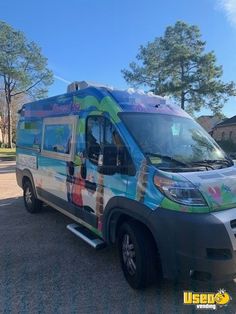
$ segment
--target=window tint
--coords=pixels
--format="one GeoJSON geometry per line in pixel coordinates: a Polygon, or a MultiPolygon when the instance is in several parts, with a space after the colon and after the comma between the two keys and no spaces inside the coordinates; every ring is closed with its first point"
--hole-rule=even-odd
{"type": "Polygon", "coordinates": [[[103,147],[111,145],[117,147],[117,166],[122,166],[129,167],[132,163],[131,159],[127,150],[120,136],[112,123],[107,119],[103,117],[98,117],[94,116],[87,119],[87,150],[88,158],[93,162],[97,164],[98,163],[99,155],[103,153],[103,147]]]}
{"type": "Polygon", "coordinates": [[[21,121],[18,123],[17,136],[16,140],[18,146],[26,147],[37,148],[41,147],[41,140],[42,136],[41,132],[42,128],[42,123],[39,119],[35,121],[21,121]]]}
{"type": "Polygon", "coordinates": [[[94,162],[96,163],[98,162],[98,158],[101,152],[101,147],[103,140],[103,128],[102,130],[103,124],[103,118],[101,117],[89,117],[87,120],[87,132],[86,137],[87,147],[87,151],[89,159],[94,162]]]}
{"type": "MultiPolygon", "coordinates": [[[[216,143],[202,127],[193,120],[189,118],[171,115],[147,113],[122,113],[121,118],[145,155],[155,155],[155,154],[172,157],[177,160],[189,163],[197,161],[207,160],[224,159],[225,157],[224,153],[216,143]]],[[[224,139],[224,131],[222,137],[224,139]]]]}
{"type": "Polygon", "coordinates": [[[123,141],[122,140],[120,136],[116,130],[113,124],[107,119],[105,119],[105,127],[104,140],[104,144],[107,145],[114,145],[118,147],[118,148],[122,146],[124,147],[123,141]]]}
{"type": "Polygon", "coordinates": [[[43,149],[48,151],[61,153],[66,154],[70,154],[71,145],[72,129],[72,125],[68,124],[47,124],[45,125],[44,134],[44,138],[43,149]]]}
{"type": "Polygon", "coordinates": [[[105,144],[114,144],[114,134],[118,132],[115,131],[114,125],[112,124],[107,120],[105,120],[105,135],[104,133],[105,139],[105,144]]]}

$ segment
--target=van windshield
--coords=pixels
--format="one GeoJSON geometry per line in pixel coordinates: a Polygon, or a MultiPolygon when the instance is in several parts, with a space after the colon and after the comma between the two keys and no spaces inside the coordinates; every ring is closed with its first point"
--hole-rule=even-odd
{"type": "Polygon", "coordinates": [[[143,153],[149,156],[152,163],[155,163],[155,159],[160,164],[160,158],[166,162],[174,162],[180,166],[184,166],[207,162],[210,164],[218,162],[223,164],[225,160],[225,166],[231,165],[225,154],[217,144],[203,128],[191,118],[171,115],[150,113],[122,113],[121,117],[126,126],[141,149],[143,153]]]}

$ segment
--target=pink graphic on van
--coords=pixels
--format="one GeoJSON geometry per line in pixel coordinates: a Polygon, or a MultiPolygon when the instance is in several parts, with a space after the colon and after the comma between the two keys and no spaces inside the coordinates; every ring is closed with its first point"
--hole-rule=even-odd
{"type": "Polygon", "coordinates": [[[208,190],[209,193],[216,202],[220,203],[221,201],[221,191],[219,187],[217,186],[213,187],[209,187],[208,190]]]}

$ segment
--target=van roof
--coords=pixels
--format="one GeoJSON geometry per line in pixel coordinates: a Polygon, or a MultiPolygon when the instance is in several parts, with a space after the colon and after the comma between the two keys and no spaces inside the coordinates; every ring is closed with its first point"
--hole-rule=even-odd
{"type": "MultiPolygon", "coordinates": [[[[78,102],[84,102],[86,97],[90,97],[87,102],[88,104],[84,110],[89,109],[92,99],[101,104],[101,110],[103,104],[102,100],[106,97],[110,98],[113,102],[112,106],[116,106],[116,112],[136,112],[159,113],[182,116],[188,116],[188,114],[177,105],[169,104],[165,98],[153,94],[135,90],[133,89],[124,90],[112,89],[105,87],[94,87],[94,86],[72,92],[29,103],[23,105],[19,113],[23,116],[34,117],[41,117],[68,114],[76,114],[81,110],[81,106],[73,107],[74,99],[78,102]]],[[[109,111],[110,106],[105,106],[103,111],[109,111]]]]}

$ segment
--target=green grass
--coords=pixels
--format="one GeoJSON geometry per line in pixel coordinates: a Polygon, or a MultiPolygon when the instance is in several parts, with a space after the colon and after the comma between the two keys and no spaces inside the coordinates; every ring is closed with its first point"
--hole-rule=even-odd
{"type": "Polygon", "coordinates": [[[0,148],[0,156],[2,157],[7,156],[5,157],[15,156],[16,152],[15,148],[10,149],[8,148],[0,148]]]}

